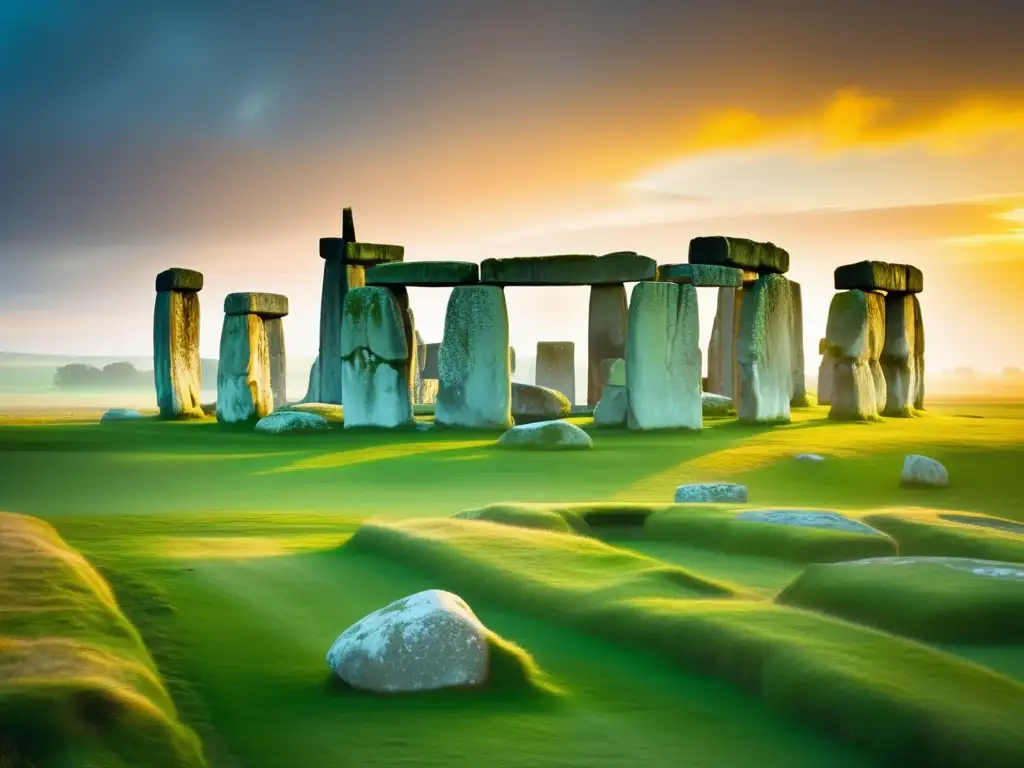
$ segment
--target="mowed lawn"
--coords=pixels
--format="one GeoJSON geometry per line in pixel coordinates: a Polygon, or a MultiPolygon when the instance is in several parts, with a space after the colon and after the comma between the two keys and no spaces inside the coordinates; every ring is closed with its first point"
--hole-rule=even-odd
{"type": "MultiPolygon", "coordinates": [[[[687,482],[732,481],[749,485],[751,507],[817,507],[860,516],[870,510],[919,507],[986,514],[1024,522],[1024,403],[937,403],[921,418],[869,424],[834,424],[823,407],[798,410],[791,426],[755,430],[728,420],[709,421],[699,434],[649,434],[596,430],[591,452],[539,453],[497,451],[491,434],[439,431],[382,434],[339,430],[312,436],[274,437],[221,428],[215,422],[106,424],[89,419],[0,418],[0,510],[42,517],[101,570],[144,639],[185,719],[202,738],[211,764],[226,766],[737,766],[868,765],[872,756],[716,677],[670,663],[659,655],[513,605],[493,589],[465,595],[488,627],[530,652],[558,694],[513,690],[403,697],[361,696],[332,687],[324,658],[331,643],[351,622],[419,589],[458,587],[442,572],[348,542],[365,518],[435,518],[498,502],[671,502],[676,486],[687,482]],[[945,463],[952,485],[941,491],[901,489],[898,484],[904,455],[921,452],[945,463]],[[796,462],[793,456],[809,451],[829,458],[822,464],[796,462]]],[[[622,549],[770,600],[802,573],[803,565],[770,556],[739,556],[662,541],[615,542],[622,549]]],[[[1013,678],[1024,671],[1017,648],[972,648],[961,653],[1013,678]]],[[[579,575],[579,601],[604,589],[597,575],[579,575]]],[[[559,565],[538,560],[536,577],[554,579],[559,565]]]]}

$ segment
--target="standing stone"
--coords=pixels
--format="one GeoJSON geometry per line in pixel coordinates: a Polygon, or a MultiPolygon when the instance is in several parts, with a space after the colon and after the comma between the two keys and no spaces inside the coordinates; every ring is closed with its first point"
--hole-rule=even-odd
{"type": "Polygon", "coordinates": [[[913,301],[915,324],[915,348],[916,372],[917,376],[915,397],[913,406],[915,410],[921,411],[925,410],[925,332],[921,308],[918,297],[914,294],[913,301]]]}
{"type": "Polygon", "coordinates": [[[575,404],[575,367],[574,342],[538,342],[537,347],[535,379],[536,385],[559,391],[569,400],[570,404],[575,404]]]}
{"type": "Polygon", "coordinates": [[[817,400],[819,405],[827,405],[831,403],[833,389],[834,371],[836,361],[829,351],[826,337],[822,338],[819,343],[819,354],[823,357],[819,366],[817,385],[817,400]]]}
{"type": "Polygon", "coordinates": [[[791,315],[792,320],[791,333],[792,372],[793,387],[790,406],[797,407],[805,407],[810,404],[807,397],[802,302],[802,293],[800,283],[789,281],[792,308],[791,315]]]}
{"type": "Polygon", "coordinates": [[[439,425],[479,428],[507,429],[512,426],[508,314],[503,290],[497,286],[458,286],[453,289],[447,306],[444,334],[438,356],[438,372],[439,386],[434,420],[439,425]]]}
{"type": "Polygon", "coordinates": [[[341,338],[342,311],[348,289],[365,285],[365,267],[348,264],[345,258],[346,244],[356,240],[353,217],[351,208],[344,208],[343,215],[341,243],[335,242],[336,238],[323,238],[320,242],[320,254],[324,261],[324,269],[321,300],[320,333],[318,354],[320,362],[319,371],[318,402],[341,404],[343,400],[340,350],[341,338]]]}
{"type": "Polygon", "coordinates": [[[835,294],[830,307],[826,337],[828,345],[827,353],[835,360],[832,386],[830,418],[843,421],[874,420],[878,415],[878,397],[871,362],[878,363],[885,336],[885,310],[884,297],[879,293],[851,290],[835,294]]]}
{"type": "Polygon", "coordinates": [[[588,344],[588,381],[587,404],[593,406],[601,399],[606,381],[602,377],[602,362],[606,359],[624,358],[625,354],[627,319],[627,299],[624,285],[614,285],[592,286],[590,290],[588,344]]]}
{"type": "Polygon", "coordinates": [[[665,282],[640,282],[634,287],[629,307],[626,356],[626,383],[628,406],[627,426],[632,429],[648,430],[670,428],[700,429],[702,425],[701,378],[702,369],[699,341],[699,320],[696,287],[665,282]]]}
{"type": "Polygon", "coordinates": [[[346,398],[344,406],[345,428],[370,427],[392,428],[412,424],[414,420],[412,407],[410,346],[406,333],[408,317],[393,294],[384,287],[361,287],[349,290],[345,300],[341,339],[342,383],[346,398]]]}
{"type": "Polygon", "coordinates": [[[423,379],[438,379],[438,359],[440,343],[429,343],[424,345],[424,360],[422,374],[423,379]]]}
{"type": "Polygon", "coordinates": [[[320,403],[320,394],[319,390],[320,384],[319,357],[317,356],[311,365],[306,394],[301,402],[306,403],[320,403]]]}
{"type": "Polygon", "coordinates": [[[203,415],[201,404],[201,368],[199,352],[200,308],[198,293],[203,284],[203,274],[190,270],[173,268],[157,275],[153,330],[154,346],[154,375],[157,401],[161,418],[170,419],[203,415]]]}
{"type": "Polygon", "coordinates": [[[263,319],[255,314],[225,315],[220,344],[217,390],[217,420],[222,423],[234,423],[259,420],[273,411],[274,402],[271,384],[269,346],[263,319]]]}
{"type": "Polygon", "coordinates": [[[786,278],[779,274],[764,274],[744,293],[740,321],[740,331],[737,347],[737,359],[740,371],[740,392],[737,409],[740,421],[748,423],[785,423],[790,421],[790,404],[793,392],[792,319],[792,294],[786,278]]]}
{"type": "Polygon", "coordinates": [[[708,379],[708,391],[730,397],[736,402],[739,381],[738,368],[736,364],[736,345],[739,327],[740,310],[744,289],[724,287],[718,289],[718,303],[709,352],[708,379]]]}
{"type": "Polygon", "coordinates": [[[270,370],[270,383],[275,409],[285,406],[287,402],[286,372],[286,353],[283,320],[279,318],[267,318],[263,321],[267,338],[270,370]]]}
{"type": "Polygon", "coordinates": [[[917,383],[915,331],[918,325],[915,314],[915,297],[909,294],[891,293],[885,297],[885,344],[882,351],[881,364],[887,389],[887,400],[883,414],[892,417],[907,417],[912,415],[918,387],[917,383]]]}

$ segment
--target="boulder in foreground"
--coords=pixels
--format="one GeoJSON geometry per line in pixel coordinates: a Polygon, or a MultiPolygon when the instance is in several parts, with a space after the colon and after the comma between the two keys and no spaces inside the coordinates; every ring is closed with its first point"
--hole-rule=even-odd
{"type": "Polygon", "coordinates": [[[901,480],[901,485],[905,487],[930,487],[939,488],[949,486],[949,477],[946,469],[939,461],[920,455],[909,455],[905,459],[901,480]]]}
{"type": "Polygon", "coordinates": [[[570,422],[559,420],[552,420],[520,425],[511,428],[499,438],[497,445],[503,448],[558,450],[589,449],[593,447],[591,438],[585,431],[570,422]]]}
{"type": "Polygon", "coordinates": [[[309,433],[328,430],[330,425],[326,418],[315,413],[295,410],[296,411],[279,411],[269,414],[258,421],[254,428],[256,432],[267,434],[292,434],[309,433]]]}
{"type": "Polygon", "coordinates": [[[511,411],[516,424],[523,424],[533,421],[543,421],[559,419],[568,416],[571,410],[571,404],[563,393],[550,388],[513,382],[511,386],[511,411]]]}
{"type": "Polygon", "coordinates": [[[100,419],[100,423],[127,421],[137,421],[143,418],[142,414],[139,411],[130,409],[110,409],[103,414],[100,419]]]}
{"type": "Polygon", "coordinates": [[[440,590],[428,590],[396,601],[353,624],[334,642],[327,655],[327,664],[336,675],[353,688],[377,693],[400,693],[480,686],[487,682],[490,670],[488,631],[463,599],[452,593],[440,590]]]}

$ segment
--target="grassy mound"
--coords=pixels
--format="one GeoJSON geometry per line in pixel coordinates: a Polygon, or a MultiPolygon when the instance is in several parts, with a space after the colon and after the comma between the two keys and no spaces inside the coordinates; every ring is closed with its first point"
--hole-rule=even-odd
{"type": "Polygon", "coordinates": [[[0,605],[3,613],[0,625],[0,756],[17,766],[96,766],[114,768],[144,765],[156,768],[190,768],[205,765],[198,739],[180,723],[173,705],[136,630],[122,614],[107,583],[82,556],[67,546],[49,524],[30,517],[0,512],[0,605]]]}
{"type": "Polygon", "coordinates": [[[825,616],[755,600],[694,600],[694,596],[707,596],[710,584],[682,570],[670,580],[650,577],[659,572],[644,559],[582,537],[449,519],[364,524],[346,546],[370,551],[429,571],[447,589],[491,600],[660,655],[685,667],[721,677],[759,696],[768,705],[865,749],[879,759],[893,764],[1012,765],[1024,760],[1024,735],[1019,728],[1019,713],[1024,710],[1024,687],[985,668],[910,641],[825,616]]]}
{"type": "Polygon", "coordinates": [[[888,534],[898,542],[900,555],[912,556],[960,557],[1024,563],[1024,535],[985,524],[992,521],[1007,523],[1013,522],[969,513],[951,513],[944,510],[918,509],[903,509],[870,514],[863,518],[864,522],[888,534]],[[973,525],[963,521],[969,518],[979,521],[973,525]]]}
{"type": "Polygon", "coordinates": [[[481,508],[465,510],[453,516],[458,519],[475,520],[497,523],[505,525],[567,533],[586,530],[586,524],[575,516],[571,511],[551,508],[547,505],[527,504],[493,504],[481,508]]]}
{"type": "Polygon", "coordinates": [[[901,557],[811,566],[777,598],[779,603],[820,611],[899,634],[936,643],[963,644],[1024,644],[1024,567],[1004,569],[1021,575],[995,576],[983,574],[989,570],[1006,565],[990,561],[901,557]],[[982,569],[982,574],[974,573],[975,568],[982,569]]]}

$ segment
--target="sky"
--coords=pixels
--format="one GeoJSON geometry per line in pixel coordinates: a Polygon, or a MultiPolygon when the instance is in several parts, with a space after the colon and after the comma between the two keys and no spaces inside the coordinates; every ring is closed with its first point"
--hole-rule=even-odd
{"type": "MultiPolygon", "coordinates": [[[[290,355],[316,354],[322,267],[317,238],[340,235],[342,207],[352,206],[359,240],[405,245],[407,261],[636,250],[665,263],[685,261],[689,239],[720,233],[774,242],[791,251],[791,278],[802,283],[809,373],[815,367],[837,265],[870,258],[912,263],[923,269],[929,368],[1023,366],[1024,202],[1024,3],[1014,0],[825,3],[808,0],[490,2],[415,0],[268,2],[0,0],[0,350],[79,355],[151,354],[154,275],[172,265],[203,271],[201,352],[217,357],[224,294],[248,290],[282,292],[291,298],[285,333],[290,355]]],[[[586,353],[587,289],[508,289],[512,342],[524,355],[540,340],[572,340],[586,353]]],[[[427,341],[440,341],[448,291],[412,290],[418,325],[427,341]]],[[[703,338],[710,334],[715,294],[700,295],[703,338]]]]}

